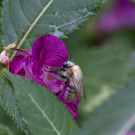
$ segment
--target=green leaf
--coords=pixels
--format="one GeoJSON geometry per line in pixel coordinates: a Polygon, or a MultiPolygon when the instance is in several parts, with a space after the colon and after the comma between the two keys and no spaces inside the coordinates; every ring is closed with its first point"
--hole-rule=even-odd
{"type": "Polygon", "coordinates": [[[37,39],[43,32],[43,34],[48,33],[53,34],[59,37],[63,37],[66,35],[65,34],[69,33],[75,29],[77,29],[77,26],[81,24],[82,22],[86,21],[89,16],[95,15],[96,9],[98,9],[101,4],[103,0],[26,0],[11,0],[4,0],[2,12],[2,22],[3,38],[5,42],[4,44],[6,45],[15,41],[19,38],[20,40],[18,47],[19,49],[24,44],[23,48],[27,49],[31,47],[36,38],[37,39]]]}
{"type": "Polygon", "coordinates": [[[59,101],[55,95],[54,95],[48,90],[42,86],[35,83],[11,74],[12,73],[5,72],[8,74],[9,78],[12,82],[16,95],[17,104],[19,108],[21,115],[22,116],[24,121],[27,126],[28,129],[32,135],[38,135],[36,134],[43,135],[47,134],[50,135],[71,135],[73,131],[77,129],[77,126],[73,118],[69,112],[65,107],[64,104],[59,101]]]}
{"type": "Polygon", "coordinates": [[[14,135],[12,131],[6,126],[0,123],[0,135],[14,135]]]}
{"type": "Polygon", "coordinates": [[[7,77],[2,70],[0,73],[0,104],[8,114],[9,115],[13,118],[14,121],[15,119],[16,124],[23,130],[26,130],[24,129],[25,127],[25,126],[19,113],[18,110],[17,105],[16,107],[15,95],[13,87],[11,83],[7,77]]]}
{"type": "Polygon", "coordinates": [[[125,135],[132,127],[135,123],[135,85],[135,81],[133,81],[127,85],[126,88],[123,89],[119,91],[118,92],[113,98],[105,102],[105,104],[97,110],[97,112],[87,120],[82,129],[78,130],[77,134],[75,135],[83,135],[81,134],[90,135],[125,135]]]}
{"type": "Polygon", "coordinates": [[[135,3],[135,0],[130,0],[134,3],[135,3]]]}

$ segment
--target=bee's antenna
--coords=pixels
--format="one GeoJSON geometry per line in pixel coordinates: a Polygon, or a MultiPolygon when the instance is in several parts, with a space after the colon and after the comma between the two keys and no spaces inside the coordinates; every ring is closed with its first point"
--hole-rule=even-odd
{"type": "Polygon", "coordinates": [[[66,61],[67,60],[63,57],[59,55],[55,55],[61,57],[62,59],[66,61]]]}
{"type": "Polygon", "coordinates": [[[73,50],[72,50],[70,55],[70,59],[69,60],[71,61],[72,54],[73,50]]]}

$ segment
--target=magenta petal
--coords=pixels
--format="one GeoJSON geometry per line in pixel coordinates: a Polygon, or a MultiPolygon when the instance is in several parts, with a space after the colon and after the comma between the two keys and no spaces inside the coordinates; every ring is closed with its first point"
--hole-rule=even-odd
{"type": "Polygon", "coordinates": [[[25,72],[25,78],[27,78],[29,80],[33,80],[33,76],[32,67],[32,62],[30,58],[28,57],[26,58],[25,59],[25,60],[23,64],[23,65],[25,72]]]}
{"type": "Polygon", "coordinates": [[[18,74],[18,73],[22,76],[26,75],[25,74],[25,70],[24,72],[23,66],[24,56],[23,55],[19,55],[15,57],[14,58],[10,63],[10,66],[9,71],[13,73],[14,74],[18,74]]]}
{"type": "MultiPolygon", "coordinates": [[[[26,57],[29,57],[29,55],[25,53],[21,52],[17,54],[10,63],[9,71],[13,73],[13,74],[17,74],[21,76],[25,76],[25,71],[23,65],[26,57]]],[[[27,51],[30,55],[31,54],[31,50],[27,50],[26,53],[27,51]]]]}
{"type": "Polygon", "coordinates": [[[72,114],[75,119],[79,119],[79,115],[78,117],[77,113],[79,102],[79,100],[77,98],[75,101],[71,102],[65,102],[64,104],[67,108],[72,114]]]}
{"type": "Polygon", "coordinates": [[[135,135],[135,132],[130,132],[125,135],[135,135]]]}
{"type": "Polygon", "coordinates": [[[135,7],[133,3],[129,0],[114,0],[114,4],[102,14],[98,21],[98,22],[97,26],[99,30],[106,32],[111,32],[120,28],[129,28],[135,26],[135,7]]]}
{"type": "Polygon", "coordinates": [[[63,83],[63,81],[59,80],[57,80],[57,75],[53,73],[49,73],[48,71],[55,71],[52,69],[50,69],[46,67],[43,68],[44,71],[41,77],[42,79],[43,77],[43,81],[42,84],[47,88],[50,90],[51,90],[51,92],[56,94],[58,92],[61,90],[61,86],[63,83]]]}
{"type": "Polygon", "coordinates": [[[65,61],[67,60],[68,56],[68,52],[67,52],[65,44],[58,38],[56,36],[48,34],[49,35],[43,35],[36,40],[33,46],[32,51],[32,57],[33,63],[37,63],[34,66],[35,73],[36,71],[38,75],[39,73],[40,75],[39,69],[38,71],[39,67],[40,67],[44,65],[48,65],[49,66],[58,68],[62,66],[65,61]],[[62,56],[64,58],[61,58],[62,56]],[[59,56],[57,56],[58,54],[59,56]],[[60,55],[61,57],[59,57],[60,55]]]}

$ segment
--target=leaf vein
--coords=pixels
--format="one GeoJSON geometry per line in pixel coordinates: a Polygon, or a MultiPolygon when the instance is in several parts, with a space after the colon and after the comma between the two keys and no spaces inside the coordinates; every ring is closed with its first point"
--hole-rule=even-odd
{"type": "Polygon", "coordinates": [[[47,118],[47,120],[57,134],[57,135],[61,135],[59,131],[57,130],[55,126],[51,121],[47,115],[45,113],[36,102],[30,94],[28,94],[28,95],[32,101],[42,114],[43,115],[46,120],[47,118]]]}
{"type": "Polygon", "coordinates": [[[9,1],[9,11],[10,9],[9,14],[9,16],[11,21],[12,27],[13,28],[15,33],[17,34],[15,35],[18,35],[14,25],[11,17],[11,12],[10,11],[12,11],[11,8],[11,3],[10,2],[12,1],[9,1]]]}
{"type": "Polygon", "coordinates": [[[38,1],[42,8],[44,8],[40,1],[41,0],[38,0],[38,1]]]}
{"type": "Polygon", "coordinates": [[[25,18],[30,25],[30,20],[28,18],[25,14],[24,10],[23,10],[22,5],[19,0],[18,2],[19,4],[22,12],[25,18]]]}
{"type": "MultiPolygon", "coordinates": [[[[43,9],[35,19],[26,32],[19,43],[17,47],[18,48],[20,48],[23,43],[29,34],[32,30],[33,28],[41,17],[50,6],[54,0],[50,0],[47,4],[46,6],[45,4],[45,7],[43,9]]],[[[11,58],[12,60],[15,55],[17,51],[14,51],[14,52],[13,54],[11,58]]]]}

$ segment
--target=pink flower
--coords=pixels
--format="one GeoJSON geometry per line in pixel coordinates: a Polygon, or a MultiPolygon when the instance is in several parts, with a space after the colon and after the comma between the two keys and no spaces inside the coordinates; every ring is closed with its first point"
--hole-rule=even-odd
{"type": "MultiPolygon", "coordinates": [[[[27,50],[25,51],[17,49],[20,51],[23,51],[16,55],[10,63],[10,65],[9,69],[11,73],[21,76],[19,77],[24,77],[30,80],[33,80],[38,83],[43,85],[50,90],[55,94],[59,92],[61,90],[61,86],[62,86],[64,82],[60,80],[57,80],[57,75],[53,73],[48,72],[46,71],[51,71],[55,70],[50,68],[52,67],[59,68],[63,66],[64,62],[68,59],[68,52],[67,52],[65,44],[59,39],[56,37],[52,35],[48,34],[49,35],[43,35],[37,39],[34,43],[32,50],[27,50]],[[57,56],[57,55],[61,56],[65,59],[61,59],[63,58],[57,56]]],[[[71,102],[66,102],[65,99],[66,85],[64,89],[62,92],[58,97],[64,104],[70,112],[71,112],[75,119],[78,119],[77,111],[79,103],[79,101],[77,98],[75,101],[71,102]]]]}
{"type": "Polygon", "coordinates": [[[135,135],[135,132],[130,132],[125,135],[135,135]]]}
{"type": "Polygon", "coordinates": [[[102,14],[101,15],[97,22],[97,28],[101,31],[109,33],[107,32],[113,32],[115,30],[122,28],[129,28],[135,26],[135,5],[129,0],[114,0],[113,3],[114,4],[110,6],[109,9],[108,9],[102,14]]]}

